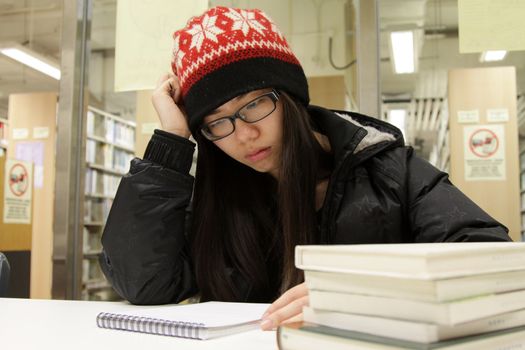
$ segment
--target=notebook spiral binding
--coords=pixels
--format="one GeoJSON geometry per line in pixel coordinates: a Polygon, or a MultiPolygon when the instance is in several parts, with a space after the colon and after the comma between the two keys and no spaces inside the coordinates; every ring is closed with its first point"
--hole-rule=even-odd
{"type": "Polygon", "coordinates": [[[205,334],[201,331],[206,331],[205,325],[201,323],[183,322],[172,321],[160,319],[119,314],[101,312],[97,316],[96,322],[98,327],[103,328],[125,330],[129,331],[169,336],[196,339],[205,339],[205,334]]]}

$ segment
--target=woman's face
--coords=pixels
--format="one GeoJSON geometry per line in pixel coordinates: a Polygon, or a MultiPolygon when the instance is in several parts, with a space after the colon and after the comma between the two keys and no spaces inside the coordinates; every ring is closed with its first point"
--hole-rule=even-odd
{"type": "MultiPolygon", "coordinates": [[[[275,110],[265,118],[253,123],[247,123],[239,118],[235,119],[235,129],[233,133],[221,139],[214,141],[215,145],[232,158],[260,172],[270,173],[273,177],[277,178],[279,170],[282,141],[283,118],[281,101],[277,100],[275,110]]],[[[242,110],[254,110],[257,108],[263,108],[261,104],[269,104],[273,107],[272,102],[267,99],[251,104],[251,102],[260,96],[273,91],[270,89],[253,90],[246,94],[237,97],[227,102],[220,106],[210,114],[204,118],[203,125],[216,121],[220,118],[231,116],[235,114],[241,108],[246,107],[242,110]]]]}

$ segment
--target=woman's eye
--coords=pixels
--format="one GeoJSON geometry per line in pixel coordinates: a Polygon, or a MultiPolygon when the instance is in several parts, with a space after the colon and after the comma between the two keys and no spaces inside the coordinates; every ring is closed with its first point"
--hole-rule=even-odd
{"type": "Polygon", "coordinates": [[[226,121],[225,119],[221,119],[210,123],[208,126],[209,129],[218,128],[222,126],[223,126],[226,121]]]}
{"type": "Polygon", "coordinates": [[[259,103],[259,99],[256,100],[251,102],[248,105],[247,104],[245,108],[248,109],[252,109],[256,107],[259,103]]]}

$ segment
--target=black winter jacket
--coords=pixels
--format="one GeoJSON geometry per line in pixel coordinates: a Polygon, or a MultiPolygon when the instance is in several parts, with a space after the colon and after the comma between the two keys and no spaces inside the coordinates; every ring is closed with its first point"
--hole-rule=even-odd
{"type": "MultiPolygon", "coordinates": [[[[320,242],[327,244],[344,244],[467,241],[508,241],[507,229],[487,214],[450,183],[447,175],[413,154],[413,148],[404,146],[401,132],[391,125],[373,118],[354,113],[329,111],[312,105],[309,110],[320,132],[328,137],[334,157],[334,165],[322,210],[320,226],[320,242]]],[[[156,129],[144,156],[144,160],[134,159],[129,172],[122,179],[107,221],[102,239],[103,251],[100,257],[101,268],[115,289],[122,297],[135,304],[158,304],[179,302],[197,293],[188,246],[188,207],[192,192],[193,179],[189,174],[195,145],[191,141],[156,129]]],[[[249,281],[240,281],[239,288],[249,301],[249,281]]]]}

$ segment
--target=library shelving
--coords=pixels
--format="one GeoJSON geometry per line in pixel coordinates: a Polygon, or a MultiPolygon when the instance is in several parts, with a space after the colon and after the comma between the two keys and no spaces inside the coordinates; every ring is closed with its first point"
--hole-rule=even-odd
{"type": "Polygon", "coordinates": [[[118,298],[104,277],[98,263],[98,256],[101,252],[101,246],[100,242],[105,223],[121,178],[128,170],[130,161],[134,158],[136,124],[102,110],[89,106],[87,114],[86,131],[86,166],[85,191],[83,241],[82,286],[82,299],[89,300],[112,300],[118,298]]]}
{"type": "Polygon", "coordinates": [[[438,132],[437,135],[437,140],[434,147],[432,151],[435,161],[434,165],[441,170],[447,172],[449,171],[450,163],[450,144],[449,127],[448,118],[449,118],[447,105],[449,104],[445,98],[441,106],[439,121],[436,123],[438,132]]]}
{"type": "MultiPolygon", "coordinates": [[[[450,162],[449,131],[448,101],[446,97],[420,97],[408,99],[384,99],[382,106],[381,120],[390,121],[390,111],[399,110],[403,111],[404,121],[401,122],[405,130],[404,135],[405,143],[411,146],[424,157],[428,157],[429,162],[441,170],[448,171],[450,162]],[[418,141],[423,140],[428,144],[432,145],[431,148],[427,146],[423,147],[418,141]]],[[[393,119],[391,122],[397,125],[393,119]]]]}
{"type": "Polygon", "coordinates": [[[8,123],[7,119],[3,118],[0,117],[0,156],[2,156],[6,154],[7,148],[7,137],[8,139],[7,128],[8,123]]]}

